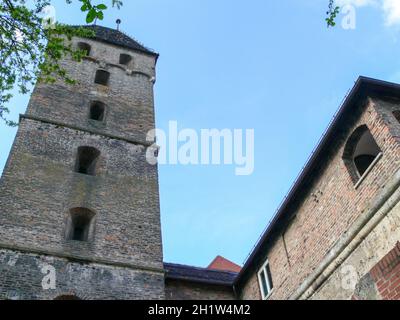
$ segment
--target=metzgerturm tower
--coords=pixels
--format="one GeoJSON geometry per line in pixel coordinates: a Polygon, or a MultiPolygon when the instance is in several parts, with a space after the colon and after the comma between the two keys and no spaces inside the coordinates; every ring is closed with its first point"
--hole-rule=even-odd
{"type": "Polygon", "coordinates": [[[155,127],[153,90],[157,55],[120,31],[98,26],[89,26],[95,33],[95,37],[90,39],[76,38],[72,39],[74,47],[87,51],[87,56],[80,63],[67,59],[60,62],[70,76],[79,82],[74,86],[61,81],[51,84],[37,83],[25,115],[21,115],[18,132],[0,182],[0,299],[164,299],[164,280],[157,167],[146,162],[146,151],[152,142],[146,142],[146,133],[155,127]]]}

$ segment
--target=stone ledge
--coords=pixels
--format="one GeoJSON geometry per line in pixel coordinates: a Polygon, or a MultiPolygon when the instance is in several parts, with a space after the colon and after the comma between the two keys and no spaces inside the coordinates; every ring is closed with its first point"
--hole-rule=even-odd
{"type": "Polygon", "coordinates": [[[142,265],[125,262],[121,262],[98,258],[92,258],[85,256],[70,254],[59,251],[53,250],[48,250],[35,247],[30,248],[17,245],[11,245],[5,244],[0,242],[0,249],[8,250],[13,251],[18,251],[26,253],[40,255],[51,256],[64,259],[71,259],[76,261],[99,264],[116,267],[133,269],[134,270],[138,270],[155,273],[160,273],[165,274],[165,270],[160,268],[150,267],[142,265]]]}
{"type": "Polygon", "coordinates": [[[45,123],[53,125],[65,127],[70,129],[77,130],[85,132],[92,134],[99,135],[109,138],[123,141],[136,145],[144,146],[145,147],[149,147],[154,145],[154,143],[137,141],[128,139],[118,136],[111,135],[106,133],[95,130],[90,130],[82,127],[76,126],[72,126],[68,124],[56,121],[49,120],[44,118],[28,115],[24,114],[20,114],[19,118],[21,123],[21,119],[26,119],[35,121],[39,121],[45,123]]]}

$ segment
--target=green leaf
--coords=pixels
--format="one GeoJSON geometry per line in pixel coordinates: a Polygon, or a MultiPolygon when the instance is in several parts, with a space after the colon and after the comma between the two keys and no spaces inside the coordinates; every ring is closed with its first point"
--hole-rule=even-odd
{"type": "Polygon", "coordinates": [[[96,18],[97,17],[97,13],[95,9],[91,9],[88,13],[86,18],[86,22],[88,23],[92,23],[96,18]]]}
{"type": "Polygon", "coordinates": [[[107,8],[108,7],[104,4],[100,4],[95,7],[99,10],[106,10],[107,8]]]}

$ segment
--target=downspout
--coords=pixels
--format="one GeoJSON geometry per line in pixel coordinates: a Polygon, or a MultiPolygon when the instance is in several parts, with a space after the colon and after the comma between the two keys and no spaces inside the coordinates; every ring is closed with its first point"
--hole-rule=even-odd
{"type": "Polygon", "coordinates": [[[290,298],[290,300],[307,299],[311,297],[319,288],[352,253],[370,233],[395,206],[400,200],[400,191],[391,199],[392,196],[400,186],[400,170],[398,170],[373,203],[370,209],[363,215],[359,217],[349,229],[334,246],[325,257],[317,268],[302,284],[298,289],[290,298]]]}

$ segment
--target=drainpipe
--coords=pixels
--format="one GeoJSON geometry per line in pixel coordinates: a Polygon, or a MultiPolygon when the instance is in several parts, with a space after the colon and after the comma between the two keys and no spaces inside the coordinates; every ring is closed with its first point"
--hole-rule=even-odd
{"type": "Polygon", "coordinates": [[[325,257],[317,268],[302,284],[290,298],[290,300],[307,299],[311,297],[320,287],[352,253],[370,233],[396,205],[400,200],[400,192],[397,192],[393,198],[392,196],[400,186],[400,170],[398,170],[373,203],[370,209],[363,215],[359,217],[356,221],[334,246],[325,257]]]}

